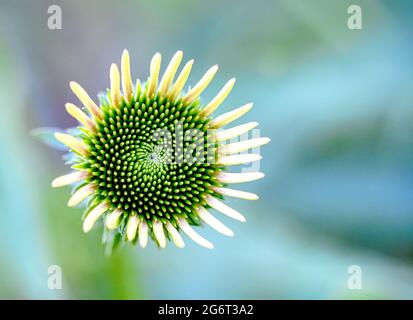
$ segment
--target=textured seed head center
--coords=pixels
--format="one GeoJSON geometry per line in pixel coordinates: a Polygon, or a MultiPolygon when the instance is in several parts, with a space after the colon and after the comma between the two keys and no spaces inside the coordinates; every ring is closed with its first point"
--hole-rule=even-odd
{"type": "Polygon", "coordinates": [[[166,101],[150,101],[145,97],[131,105],[124,103],[119,109],[109,108],[104,111],[104,119],[99,127],[92,144],[93,156],[90,161],[101,196],[110,200],[110,205],[114,208],[119,208],[128,213],[141,215],[151,221],[154,217],[165,218],[193,215],[197,205],[205,205],[204,200],[206,194],[213,193],[211,186],[217,185],[215,177],[220,168],[209,161],[187,161],[188,156],[185,151],[195,142],[201,145],[201,151],[198,149],[198,157],[203,159],[209,157],[210,145],[205,138],[207,131],[207,120],[201,118],[197,107],[180,104],[171,105],[166,101]],[[196,129],[200,133],[189,139],[175,136],[176,131],[182,130],[184,136],[186,130],[196,129]]]}

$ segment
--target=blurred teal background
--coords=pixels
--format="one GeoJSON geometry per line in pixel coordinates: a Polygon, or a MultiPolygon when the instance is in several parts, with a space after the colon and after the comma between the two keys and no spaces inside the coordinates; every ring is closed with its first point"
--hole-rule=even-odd
{"type": "Polygon", "coordinates": [[[413,3],[408,1],[281,0],[277,1],[115,1],[0,0],[0,298],[57,299],[336,299],[413,298],[413,23],[413,3]],[[66,102],[77,102],[67,83],[76,79],[94,97],[109,85],[109,65],[119,61],[124,47],[131,52],[133,78],[147,79],[150,59],[155,52],[162,52],[164,63],[179,49],[184,50],[185,60],[196,59],[189,83],[195,83],[207,68],[217,62],[220,66],[216,79],[203,97],[206,102],[230,77],[237,77],[236,87],[220,111],[225,111],[250,101],[256,106],[242,121],[260,121],[261,135],[271,137],[272,143],[261,149],[264,159],[260,165],[267,178],[246,187],[262,196],[258,202],[229,201],[248,218],[245,224],[224,220],[236,233],[235,238],[226,238],[206,228],[200,232],[213,241],[216,248],[211,252],[190,243],[182,251],[171,246],[162,251],[152,244],[146,250],[126,245],[110,258],[104,257],[99,227],[86,236],[81,229],[81,209],[67,209],[69,188],[51,189],[50,180],[66,172],[61,153],[42,144],[29,134],[33,128],[49,126],[66,128],[77,124],[63,109],[66,102]],[[347,9],[350,4],[359,4],[363,11],[363,30],[347,29],[347,9]],[[63,30],[47,29],[48,7],[54,3],[62,7],[63,30]],[[63,290],[48,290],[48,265],[61,265],[63,276],[63,290]],[[359,265],[362,269],[363,290],[348,290],[349,265],[359,265]]]}

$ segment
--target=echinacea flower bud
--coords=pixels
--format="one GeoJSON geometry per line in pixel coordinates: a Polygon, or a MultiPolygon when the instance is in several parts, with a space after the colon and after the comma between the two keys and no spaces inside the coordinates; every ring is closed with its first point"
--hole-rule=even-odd
{"type": "Polygon", "coordinates": [[[134,87],[130,71],[130,59],[128,51],[123,50],[120,68],[114,63],[110,68],[110,88],[97,105],[77,82],[70,82],[70,87],[86,109],[82,109],[71,103],[66,104],[66,111],[80,123],[79,132],[70,134],[56,133],[55,138],[68,147],[72,155],[70,163],[74,171],[53,180],[52,187],[58,187],[76,184],[68,203],[71,207],[86,203],[86,211],[83,223],[83,232],[89,232],[102,217],[105,231],[114,236],[103,239],[119,239],[146,247],[149,237],[161,248],[165,248],[170,239],[179,249],[185,246],[182,233],[203,247],[212,249],[214,245],[192,228],[204,224],[227,236],[234,236],[233,232],[209,211],[213,209],[240,222],[246,218],[223,202],[225,196],[250,200],[258,199],[257,195],[244,191],[227,188],[227,184],[247,182],[261,179],[265,175],[259,172],[247,173],[225,173],[227,166],[243,164],[259,161],[262,157],[256,153],[237,154],[240,152],[258,147],[269,142],[269,138],[258,138],[227,144],[222,142],[239,137],[258,126],[258,122],[251,122],[226,129],[222,128],[239,118],[253,108],[250,103],[212,119],[211,114],[216,111],[228,96],[235,83],[235,78],[229,80],[208,104],[202,105],[199,97],[213,79],[218,70],[218,66],[211,67],[190,90],[184,93],[183,89],[189,76],[194,60],[187,62],[175,79],[183,54],[181,50],[175,54],[161,77],[161,55],[157,52],[151,60],[148,81],[142,85],[138,78],[134,87]]]}

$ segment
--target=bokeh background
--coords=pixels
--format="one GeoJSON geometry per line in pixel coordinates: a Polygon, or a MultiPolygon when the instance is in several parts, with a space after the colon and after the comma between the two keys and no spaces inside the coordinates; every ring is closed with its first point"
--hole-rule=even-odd
{"type": "Polygon", "coordinates": [[[193,1],[144,1],[74,0],[0,1],[0,298],[47,299],[338,299],[413,298],[413,44],[413,3],[406,1],[331,1],[327,0],[193,1]],[[150,57],[159,50],[168,61],[176,50],[183,49],[186,60],[196,59],[189,83],[195,83],[210,65],[217,63],[221,66],[215,80],[204,96],[206,102],[230,78],[236,76],[237,84],[221,110],[225,111],[250,101],[256,106],[243,120],[260,122],[262,135],[271,137],[272,143],[261,149],[264,159],[260,164],[266,178],[247,187],[262,196],[258,202],[230,201],[248,219],[245,224],[223,219],[236,233],[235,238],[226,238],[206,228],[200,232],[215,243],[214,251],[205,250],[188,241],[186,249],[178,250],[171,245],[165,250],[158,250],[152,243],[147,250],[125,245],[111,259],[104,256],[100,226],[86,236],[81,229],[81,208],[67,209],[70,188],[52,189],[49,181],[67,171],[61,159],[63,152],[47,147],[29,133],[37,127],[71,127],[77,124],[65,111],[64,103],[77,101],[67,85],[71,79],[80,82],[93,97],[109,86],[109,65],[119,61],[124,47],[131,52],[133,77],[148,78],[150,57]],[[350,4],[361,5],[363,30],[347,29],[347,9],[350,4]],[[54,3],[62,7],[63,30],[48,30],[48,7],[54,3]],[[49,290],[47,286],[49,265],[60,265],[63,276],[63,290],[49,290]],[[355,264],[362,268],[362,290],[348,290],[348,267],[355,264]]]}

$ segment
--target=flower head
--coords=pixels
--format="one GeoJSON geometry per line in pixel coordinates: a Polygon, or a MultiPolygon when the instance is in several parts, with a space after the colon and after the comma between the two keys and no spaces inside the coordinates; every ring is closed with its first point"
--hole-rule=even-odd
{"type": "Polygon", "coordinates": [[[199,96],[212,80],[219,67],[214,66],[208,70],[198,83],[184,94],[183,90],[194,61],[189,60],[175,79],[183,55],[180,50],[175,54],[160,79],[161,56],[158,52],[151,60],[149,78],[143,86],[139,80],[133,85],[130,72],[129,54],[125,49],[121,62],[121,73],[114,63],[110,69],[110,87],[106,94],[100,96],[100,105],[96,104],[78,83],[71,82],[70,87],[86,109],[82,109],[71,103],[66,104],[67,112],[81,123],[79,130],[74,134],[55,133],[55,138],[69,148],[72,155],[70,162],[73,172],[57,178],[52,183],[53,188],[73,184],[75,188],[67,204],[72,207],[88,199],[83,221],[83,231],[88,233],[99,219],[104,218],[106,240],[139,242],[142,247],[146,247],[149,236],[163,249],[171,239],[177,247],[184,247],[182,232],[205,248],[213,248],[212,244],[196,232],[193,227],[206,223],[222,234],[232,236],[233,232],[208,212],[212,208],[239,221],[245,221],[245,217],[222,202],[224,196],[254,200],[259,198],[254,194],[227,188],[228,184],[252,181],[263,177],[263,173],[225,173],[226,166],[259,161],[261,157],[255,154],[236,154],[270,142],[268,138],[257,138],[225,145],[227,140],[241,135],[256,127],[258,123],[252,122],[224,130],[220,129],[252,109],[251,103],[212,119],[211,115],[226,98],[234,85],[235,79],[229,80],[213,99],[205,105],[201,105],[199,96]]]}

